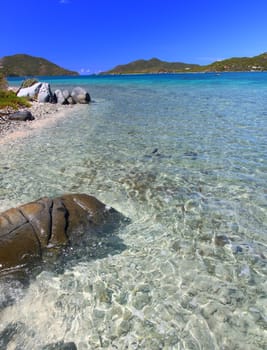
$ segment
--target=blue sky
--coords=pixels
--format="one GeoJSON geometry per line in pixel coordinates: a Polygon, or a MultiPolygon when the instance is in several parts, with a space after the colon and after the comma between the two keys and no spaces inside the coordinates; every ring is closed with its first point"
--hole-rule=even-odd
{"type": "Polygon", "coordinates": [[[208,64],[216,60],[237,56],[253,56],[267,51],[267,0],[123,0],[1,0],[0,41],[0,57],[20,53],[24,53],[45,58],[65,68],[93,73],[113,68],[116,64],[123,64],[141,58],[148,59],[155,57],[168,61],[176,61],[190,63],[208,64]]]}

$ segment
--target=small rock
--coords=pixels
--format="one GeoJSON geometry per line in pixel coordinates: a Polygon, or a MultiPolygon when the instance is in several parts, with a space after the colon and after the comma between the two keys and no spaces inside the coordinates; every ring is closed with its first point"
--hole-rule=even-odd
{"type": "Polygon", "coordinates": [[[223,235],[219,235],[215,237],[215,244],[218,246],[224,247],[223,246],[230,243],[229,238],[227,236],[223,235]]]}
{"type": "Polygon", "coordinates": [[[131,327],[131,323],[128,321],[122,320],[118,327],[118,331],[117,329],[118,335],[119,337],[125,335],[130,331],[131,327]]]}
{"type": "Polygon", "coordinates": [[[35,119],[30,111],[19,111],[14,113],[10,115],[9,116],[9,120],[14,121],[24,121],[33,120],[35,119]]]}

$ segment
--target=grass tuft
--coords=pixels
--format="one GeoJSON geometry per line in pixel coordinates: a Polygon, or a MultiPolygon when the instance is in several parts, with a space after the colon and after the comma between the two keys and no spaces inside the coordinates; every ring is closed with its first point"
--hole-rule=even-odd
{"type": "Polygon", "coordinates": [[[3,109],[9,107],[14,109],[17,110],[20,108],[25,107],[30,107],[31,105],[27,99],[22,97],[18,97],[15,92],[11,91],[0,90],[0,109],[3,109]]]}

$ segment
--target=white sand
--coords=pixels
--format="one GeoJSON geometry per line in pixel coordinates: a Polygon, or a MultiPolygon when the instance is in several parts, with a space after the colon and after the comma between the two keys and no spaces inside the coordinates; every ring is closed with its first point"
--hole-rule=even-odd
{"type": "Polygon", "coordinates": [[[66,117],[73,109],[78,107],[78,105],[62,105],[58,104],[44,103],[32,102],[32,106],[29,108],[25,108],[31,112],[35,119],[32,121],[7,121],[0,124],[0,144],[11,142],[20,138],[24,138],[29,136],[35,131],[48,125],[52,125],[62,118],[66,117]]]}

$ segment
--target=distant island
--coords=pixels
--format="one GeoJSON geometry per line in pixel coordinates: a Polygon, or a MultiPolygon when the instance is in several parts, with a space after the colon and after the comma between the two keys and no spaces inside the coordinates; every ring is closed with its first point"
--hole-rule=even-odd
{"type": "MultiPolygon", "coordinates": [[[[203,65],[179,62],[171,62],[163,61],[157,58],[153,58],[149,60],[140,59],[126,64],[119,65],[108,71],[101,72],[100,75],[138,74],[149,74],[192,72],[237,72],[260,71],[267,71],[267,52],[253,57],[235,57],[214,62],[208,65],[203,65]]],[[[10,56],[5,56],[0,59],[0,75],[7,77],[18,77],[41,76],[79,76],[78,72],[65,69],[41,57],[36,57],[25,54],[17,54],[10,56]]]]}
{"type": "Polygon", "coordinates": [[[5,56],[0,59],[0,70],[3,76],[16,77],[24,76],[22,77],[35,76],[75,76],[79,75],[78,72],[73,71],[65,69],[45,59],[40,57],[36,57],[24,54],[16,54],[11,56],[5,56]]]}
{"type": "Polygon", "coordinates": [[[216,61],[208,65],[191,64],[179,62],[168,62],[153,58],[149,60],[140,59],[123,65],[119,65],[112,69],[108,71],[100,73],[103,75],[107,75],[111,74],[115,75],[120,74],[131,74],[164,73],[170,73],[193,72],[221,72],[256,71],[267,71],[267,52],[253,57],[235,57],[219,61],[216,61]]]}

